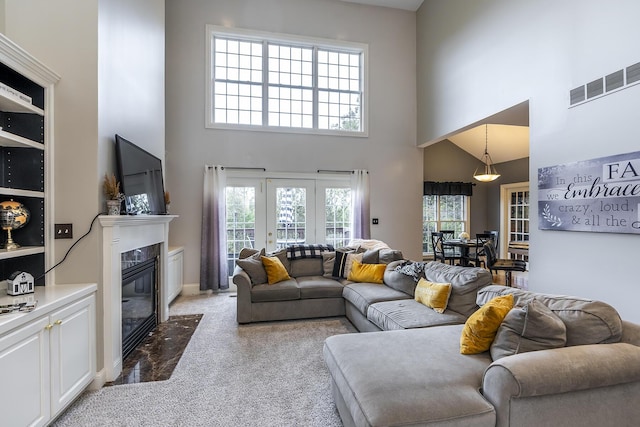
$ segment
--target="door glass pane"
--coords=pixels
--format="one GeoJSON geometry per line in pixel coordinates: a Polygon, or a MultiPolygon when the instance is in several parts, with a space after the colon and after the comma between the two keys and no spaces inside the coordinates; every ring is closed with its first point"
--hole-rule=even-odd
{"type": "Polygon", "coordinates": [[[351,211],[351,190],[348,188],[326,188],[325,193],[325,209],[326,213],[325,226],[325,240],[327,244],[331,244],[335,247],[342,247],[346,246],[351,237],[350,233],[351,211]]]}
{"type": "Polygon", "coordinates": [[[305,188],[279,187],[276,193],[276,213],[277,217],[276,236],[276,247],[280,249],[292,244],[302,244],[306,242],[306,219],[307,215],[306,208],[306,198],[307,196],[305,188]]]}
{"type": "Polygon", "coordinates": [[[226,219],[227,241],[227,259],[230,275],[233,271],[235,262],[240,251],[243,247],[249,247],[254,248],[255,242],[255,187],[226,187],[226,219]]]}

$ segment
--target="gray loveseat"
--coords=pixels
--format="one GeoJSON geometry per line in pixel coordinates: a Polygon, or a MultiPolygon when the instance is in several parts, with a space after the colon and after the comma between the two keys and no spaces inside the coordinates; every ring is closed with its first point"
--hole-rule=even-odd
{"type": "Polygon", "coordinates": [[[477,305],[482,306],[495,297],[513,293],[517,307],[508,312],[498,331],[490,351],[469,355],[460,354],[460,341],[464,324],[445,324],[428,327],[336,336],[327,339],[323,351],[331,376],[334,400],[345,426],[636,426],[640,417],[640,326],[621,320],[616,311],[604,303],[570,297],[537,294],[496,285],[481,288],[477,294],[477,305]],[[564,340],[553,348],[522,352],[528,348],[553,343],[554,328],[560,328],[564,340]],[[536,323],[545,316],[534,317],[536,311],[555,321],[554,327],[536,323]],[[521,330],[512,329],[520,321],[521,330]]]}

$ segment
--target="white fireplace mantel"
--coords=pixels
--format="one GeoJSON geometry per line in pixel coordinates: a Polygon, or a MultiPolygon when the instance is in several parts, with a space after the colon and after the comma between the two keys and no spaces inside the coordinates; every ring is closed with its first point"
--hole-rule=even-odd
{"type": "Polygon", "coordinates": [[[102,256],[103,322],[104,350],[103,352],[105,381],[114,381],[120,374],[122,370],[122,320],[121,305],[122,293],[121,270],[121,254],[128,251],[143,247],[157,244],[161,244],[160,253],[158,283],[159,322],[165,322],[169,316],[169,309],[167,275],[167,263],[169,222],[178,216],[172,215],[144,215],[130,216],[104,215],[99,217],[102,228],[102,256]]]}

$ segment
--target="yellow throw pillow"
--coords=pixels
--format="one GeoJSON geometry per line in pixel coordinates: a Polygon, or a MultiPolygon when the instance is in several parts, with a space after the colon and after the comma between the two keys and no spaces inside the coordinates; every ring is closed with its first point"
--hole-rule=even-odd
{"type": "Polygon", "coordinates": [[[496,297],[485,304],[469,317],[465,323],[461,336],[460,343],[460,354],[476,354],[488,351],[504,318],[513,307],[514,303],[514,299],[512,294],[496,297]]]}
{"type": "Polygon", "coordinates": [[[274,256],[272,257],[262,256],[261,259],[267,274],[268,284],[274,284],[286,280],[291,279],[286,269],[278,257],[274,256]]]}
{"type": "Polygon", "coordinates": [[[384,273],[387,266],[386,264],[362,264],[356,259],[354,259],[349,273],[347,279],[354,282],[365,282],[370,283],[383,284],[384,273]]]}
{"type": "Polygon", "coordinates": [[[447,306],[452,287],[451,283],[437,283],[428,281],[421,277],[415,289],[415,295],[414,299],[418,302],[426,306],[431,308],[438,313],[443,313],[447,306]]]}

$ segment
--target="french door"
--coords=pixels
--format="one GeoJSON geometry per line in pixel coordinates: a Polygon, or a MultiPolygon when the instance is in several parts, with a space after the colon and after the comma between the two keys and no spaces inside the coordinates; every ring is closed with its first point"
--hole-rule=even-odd
{"type": "Polygon", "coordinates": [[[293,244],[329,243],[337,247],[346,245],[351,236],[351,196],[350,181],[344,180],[262,178],[228,178],[226,191],[227,257],[230,275],[240,251],[244,246],[259,249],[265,248],[267,253],[293,244]]]}
{"type": "Polygon", "coordinates": [[[266,232],[267,238],[265,246],[267,251],[273,251],[293,244],[316,243],[315,201],[315,180],[266,179],[266,232]]]}

